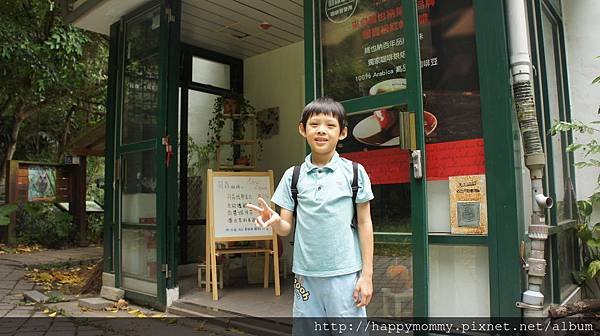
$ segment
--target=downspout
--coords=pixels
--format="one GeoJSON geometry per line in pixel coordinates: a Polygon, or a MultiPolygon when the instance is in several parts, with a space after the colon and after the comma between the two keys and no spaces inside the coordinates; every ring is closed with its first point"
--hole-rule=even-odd
{"type": "Polygon", "coordinates": [[[532,211],[530,223],[528,227],[528,235],[531,241],[530,253],[524,266],[527,276],[527,290],[522,293],[522,301],[517,303],[517,307],[523,309],[523,317],[543,317],[543,311],[544,295],[541,293],[545,274],[546,264],[544,247],[548,234],[548,227],[545,223],[545,210],[553,205],[552,199],[544,195],[542,179],[544,175],[545,161],[545,155],[540,137],[536,115],[535,98],[533,91],[531,59],[528,46],[528,34],[527,19],[524,0],[506,0],[507,23],[509,36],[510,64],[512,80],[513,97],[523,143],[525,165],[530,170],[532,206],[532,211]]]}

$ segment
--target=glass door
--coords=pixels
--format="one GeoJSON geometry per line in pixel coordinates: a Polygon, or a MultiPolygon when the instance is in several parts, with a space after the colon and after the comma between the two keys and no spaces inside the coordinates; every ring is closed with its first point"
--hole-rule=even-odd
{"type": "Polygon", "coordinates": [[[168,80],[179,73],[170,76],[173,68],[169,62],[177,62],[177,57],[171,57],[169,44],[171,25],[174,20],[171,9],[162,2],[152,4],[140,9],[124,18],[121,23],[120,66],[115,160],[116,214],[119,222],[116,250],[116,285],[126,290],[127,295],[140,297],[157,306],[165,306],[167,279],[174,277],[170,269],[173,244],[167,244],[170,231],[176,221],[176,208],[167,205],[174,200],[168,194],[178,189],[168,187],[166,182],[176,170],[177,164],[173,149],[177,147],[176,125],[168,118],[169,114],[177,116],[177,102],[173,103],[171,91],[178,88],[168,80]],[[174,113],[167,113],[174,106],[174,113]]]}
{"type": "Polygon", "coordinates": [[[435,115],[423,112],[418,23],[426,9],[420,7],[418,16],[416,1],[354,1],[350,0],[338,1],[321,0],[317,1],[305,1],[305,25],[313,28],[314,44],[305,43],[306,71],[306,102],[320,96],[328,96],[342,102],[348,114],[348,136],[337,149],[342,156],[362,164],[371,178],[375,199],[370,203],[375,234],[373,300],[367,308],[368,316],[395,317],[427,316],[427,234],[425,178],[425,133],[430,132],[436,127],[435,115]]]}

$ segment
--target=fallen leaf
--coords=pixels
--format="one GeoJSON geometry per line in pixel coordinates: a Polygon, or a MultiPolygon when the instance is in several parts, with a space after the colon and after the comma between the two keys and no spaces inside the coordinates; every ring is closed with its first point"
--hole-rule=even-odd
{"type": "Polygon", "coordinates": [[[129,314],[136,314],[141,312],[137,309],[132,310],[128,311],[129,314]]]}
{"type": "Polygon", "coordinates": [[[44,309],[43,313],[47,314],[48,313],[51,311],[47,308],[45,309],[44,309]]]}
{"type": "Polygon", "coordinates": [[[55,317],[57,314],[57,312],[53,312],[53,313],[47,315],[50,317],[55,317]]]}

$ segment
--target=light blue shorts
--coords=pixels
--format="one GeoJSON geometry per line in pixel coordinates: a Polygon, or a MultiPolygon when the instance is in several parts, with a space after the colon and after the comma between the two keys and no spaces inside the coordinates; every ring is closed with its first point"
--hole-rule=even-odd
{"type": "Polygon", "coordinates": [[[329,328],[319,328],[322,322],[351,323],[357,321],[361,318],[366,318],[366,307],[357,307],[353,297],[354,290],[361,272],[356,272],[351,274],[328,277],[312,277],[296,275],[294,281],[294,294],[293,315],[294,319],[293,328],[293,335],[307,335],[334,334],[329,332],[324,333],[320,332],[329,328]]]}

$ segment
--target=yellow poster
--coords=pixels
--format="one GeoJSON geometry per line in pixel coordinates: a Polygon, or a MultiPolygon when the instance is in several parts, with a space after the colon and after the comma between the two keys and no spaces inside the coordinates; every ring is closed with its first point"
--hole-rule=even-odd
{"type": "Polygon", "coordinates": [[[449,176],[450,208],[451,234],[464,234],[487,235],[487,213],[486,192],[485,175],[469,175],[467,176],[449,176]]]}

